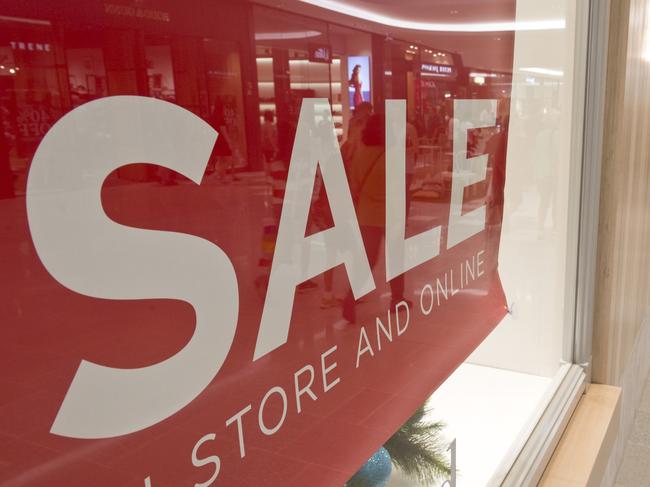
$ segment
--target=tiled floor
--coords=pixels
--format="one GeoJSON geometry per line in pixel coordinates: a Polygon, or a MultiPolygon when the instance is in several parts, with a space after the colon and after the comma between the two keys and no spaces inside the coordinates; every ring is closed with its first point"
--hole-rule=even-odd
{"type": "Polygon", "coordinates": [[[650,486],[650,379],[645,385],[643,396],[636,415],[633,431],[628,441],[626,446],[622,463],[619,469],[615,487],[633,487],[650,486]]]}

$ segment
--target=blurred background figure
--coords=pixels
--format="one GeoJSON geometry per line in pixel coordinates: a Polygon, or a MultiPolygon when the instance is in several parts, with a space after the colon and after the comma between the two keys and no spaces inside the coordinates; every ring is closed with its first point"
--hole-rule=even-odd
{"type": "Polygon", "coordinates": [[[218,179],[225,180],[233,176],[235,164],[235,160],[239,155],[233,149],[233,142],[234,138],[232,132],[235,128],[236,123],[235,119],[236,115],[228,104],[217,98],[213,111],[210,117],[209,122],[219,133],[212,155],[211,163],[217,174],[218,179]]]}
{"type": "MultiPolygon", "coordinates": [[[[381,243],[385,233],[385,134],[385,118],[383,114],[373,114],[368,118],[367,123],[362,133],[361,142],[351,161],[349,170],[351,191],[355,202],[358,219],[367,257],[372,269],[377,264],[381,243]]],[[[391,289],[391,307],[404,300],[404,276],[399,276],[389,282],[391,289]]],[[[355,299],[350,289],[344,298],[342,314],[344,319],[353,324],[356,320],[355,299]]]]}
{"type": "Polygon", "coordinates": [[[276,155],[278,147],[278,134],[276,125],[274,122],[274,113],[270,110],[266,110],[263,115],[264,120],[261,126],[261,146],[265,164],[270,164],[274,159],[276,155]]]}
{"type": "Polygon", "coordinates": [[[368,102],[363,102],[355,108],[352,116],[349,122],[347,138],[341,149],[342,157],[348,171],[350,163],[357,149],[362,144],[362,134],[367,122],[373,111],[372,105],[368,102]]]}
{"type": "Polygon", "coordinates": [[[349,85],[354,88],[353,103],[355,108],[362,104],[364,102],[362,92],[362,82],[360,76],[361,65],[356,64],[353,69],[352,75],[349,81],[349,85]]]}

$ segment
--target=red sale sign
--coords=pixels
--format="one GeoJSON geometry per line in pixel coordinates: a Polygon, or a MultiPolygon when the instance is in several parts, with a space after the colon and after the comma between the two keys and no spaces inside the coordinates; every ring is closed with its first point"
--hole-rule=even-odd
{"type": "MultiPolygon", "coordinates": [[[[299,50],[295,33],[249,32],[250,6],[232,6],[233,34],[261,44],[256,50],[239,52],[236,44],[209,38],[200,11],[152,4],[96,4],[82,12],[21,6],[3,7],[0,47],[10,49],[1,75],[2,150],[0,155],[3,279],[0,420],[0,481],[3,485],[210,486],[340,486],[376,451],[498,324],[507,310],[497,265],[505,176],[510,84],[504,73],[493,86],[474,83],[458,54],[434,60],[440,72],[454,72],[454,77],[423,84],[434,62],[414,62],[418,49],[411,45],[389,75],[417,85],[418,100],[409,98],[409,90],[371,94],[375,107],[364,101],[351,112],[343,103],[317,91],[319,83],[288,80],[300,65],[318,71],[324,64],[299,50]],[[22,127],[37,114],[33,130],[22,127]],[[245,78],[260,79],[254,89],[245,78]]],[[[345,51],[311,33],[309,43],[332,46],[327,94],[342,83],[331,78],[333,69],[348,77],[344,61],[358,53],[345,51]]],[[[495,57],[512,66],[514,35],[502,34],[495,57]]],[[[482,42],[470,34],[455,34],[470,42],[482,42]]],[[[504,12],[514,17],[514,1],[504,12]]]]}

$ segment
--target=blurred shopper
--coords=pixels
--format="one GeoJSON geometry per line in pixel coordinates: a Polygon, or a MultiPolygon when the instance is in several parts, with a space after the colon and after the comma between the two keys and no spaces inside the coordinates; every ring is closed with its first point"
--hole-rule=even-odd
{"type": "Polygon", "coordinates": [[[355,108],[355,109],[348,125],[348,132],[346,142],[342,145],[341,150],[342,156],[347,169],[349,170],[350,162],[353,158],[356,151],[362,143],[362,133],[366,126],[367,122],[373,111],[372,105],[368,102],[364,102],[355,108]]]}
{"type": "MultiPolygon", "coordinates": [[[[262,300],[266,293],[276,244],[282,208],[284,200],[289,168],[296,131],[296,124],[286,121],[278,121],[277,132],[277,152],[268,166],[268,170],[271,187],[271,199],[269,207],[269,214],[264,218],[264,222],[261,243],[261,254],[258,264],[261,272],[255,280],[255,285],[262,300]]],[[[314,281],[309,280],[302,283],[297,287],[297,291],[306,291],[318,287],[314,281]]]]}
{"type": "Polygon", "coordinates": [[[234,111],[225,100],[218,98],[215,103],[209,122],[219,134],[213,150],[211,164],[214,168],[219,179],[226,179],[232,176],[234,172],[235,158],[239,157],[234,148],[234,141],[233,132],[236,124],[234,111]]]}
{"type": "MultiPolygon", "coordinates": [[[[385,119],[383,114],[375,114],[370,117],[362,134],[361,144],[355,154],[350,166],[350,183],[352,194],[356,204],[357,215],[366,252],[370,265],[373,269],[378,260],[380,248],[385,232],[385,176],[385,119]]],[[[391,289],[391,308],[401,301],[405,301],[404,296],[404,276],[399,276],[389,282],[391,289]]],[[[343,301],[343,318],[352,324],[356,321],[355,299],[350,289],[343,301]]]]}
{"type": "Polygon", "coordinates": [[[261,127],[261,148],[266,164],[270,164],[275,159],[278,148],[278,134],[276,125],[274,122],[274,114],[270,109],[263,112],[264,121],[261,127]]]}

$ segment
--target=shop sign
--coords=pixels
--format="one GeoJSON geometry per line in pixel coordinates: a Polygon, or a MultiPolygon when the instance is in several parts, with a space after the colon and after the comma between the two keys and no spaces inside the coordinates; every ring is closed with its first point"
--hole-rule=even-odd
{"type": "Polygon", "coordinates": [[[141,6],[134,6],[121,4],[105,3],[104,8],[105,13],[109,15],[120,16],[159,22],[170,22],[170,13],[167,11],[157,9],[145,8],[141,6]]]}
{"type": "Polygon", "coordinates": [[[422,63],[421,66],[421,72],[430,74],[438,76],[445,76],[443,77],[453,76],[455,73],[454,67],[449,65],[434,64],[422,63]]]}
{"type": "Polygon", "coordinates": [[[48,131],[51,126],[53,119],[50,109],[44,106],[32,104],[25,104],[20,106],[17,118],[17,127],[19,136],[26,139],[36,139],[42,137],[48,131]]]}
{"type": "Polygon", "coordinates": [[[32,51],[51,52],[51,46],[49,43],[37,42],[21,40],[13,40],[9,42],[12,49],[16,50],[27,51],[32,51]]]}
{"type": "Polygon", "coordinates": [[[309,59],[311,62],[326,63],[331,63],[332,60],[331,47],[327,45],[321,45],[309,44],[309,59]]]}

